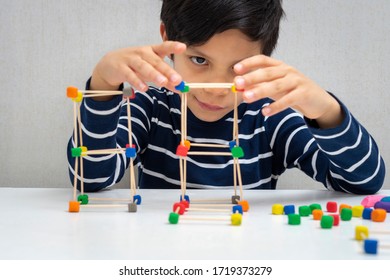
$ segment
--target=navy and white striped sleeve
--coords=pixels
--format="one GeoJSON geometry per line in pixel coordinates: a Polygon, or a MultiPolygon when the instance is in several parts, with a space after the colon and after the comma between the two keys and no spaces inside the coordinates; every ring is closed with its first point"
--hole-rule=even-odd
{"type": "Polygon", "coordinates": [[[373,138],[366,130],[353,116],[344,105],[340,103],[345,114],[345,118],[342,124],[336,128],[330,129],[326,129],[310,128],[319,149],[315,154],[312,160],[312,165],[317,171],[318,180],[323,181],[327,188],[356,194],[371,194],[376,192],[382,187],[385,175],[385,165],[378,148],[373,138]],[[324,169],[325,165],[329,167],[324,169]]]}

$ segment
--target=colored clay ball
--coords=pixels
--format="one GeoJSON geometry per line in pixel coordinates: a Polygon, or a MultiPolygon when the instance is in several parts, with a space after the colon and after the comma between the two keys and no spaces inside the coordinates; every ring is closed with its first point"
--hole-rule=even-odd
{"type": "Polygon", "coordinates": [[[295,206],[293,205],[285,205],[284,207],[284,211],[285,215],[294,214],[295,212],[295,206]]]}
{"type": "Polygon", "coordinates": [[[332,228],[334,221],[334,220],[333,216],[325,215],[323,216],[322,216],[320,224],[321,224],[321,228],[326,229],[332,228]]]}
{"type": "Polygon", "coordinates": [[[331,215],[334,219],[333,226],[338,226],[340,221],[340,217],[339,214],[330,214],[330,217],[331,215]]]}
{"type": "Polygon", "coordinates": [[[363,240],[369,237],[369,231],[367,226],[359,225],[355,227],[355,239],[359,241],[363,240]]]}
{"type": "Polygon", "coordinates": [[[311,212],[316,209],[322,210],[322,208],[320,204],[316,203],[312,204],[309,206],[311,210],[311,212]]]}
{"type": "Polygon", "coordinates": [[[385,221],[387,212],[385,211],[387,210],[381,209],[377,208],[379,209],[374,209],[371,214],[371,217],[372,221],[377,222],[381,222],[385,221]]]}
{"type": "Polygon", "coordinates": [[[89,200],[88,195],[84,194],[83,195],[79,195],[78,197],[78,201],[83,205],[88,204],[89,200]]]}
{"type": "Polygon", "coordinates": [[[364,210],[364,206],[360,205],[356,205],[358,206],[353,206],[352,209],[352,216],[354,217],[361,218],[364,210]]]}
{"type": "Polygon", "coordinates": [[[288,214],[288,224],[291,225],[300,225],[301,221],[301,216],[297,214],[288,214]]]}
{"type": "Polygon", "coordinates": [[[352,218],[352,209],[350,208],[342,208],[340,215],[341,216],[341,220],[346,221],[350,221],[352,218]]]}
{"type": "Polygon", "coordinates": [[[367,239],[365,240],[364,241],[364,249],[365,253],[370,254],[377,254],[378,242],[379,241],[371,239],[367,239]]]}
{"type": "Polygon", "coordinates": [[[231,217],[231,224],[236,226],[241,225],[242,221],[242,215],[238,213],[234,213],[236,214],[232,214],[231,217]]]}
{"type": "Polygon", "coordinates": [[[327,202],[326,206],[327,212],[329,212],[333,213],[337,212],[338,208],[337,203],[338,202],[331,201],[327,202]]]}
{"type": "Polygon", "coordinates": [[[308,206],[300,206],[298,210],[299,211],[299,215],[301,216],[305,216],[306,217],[310,215],[311,213],[312,212],[310,207],[308,206]]]}
{"type": "Polygon", "coordinates": [[[132,213],[137,212],[137,204],[135,203],[129,203],[128,206],[128,212],[134,212],[132,213]]]}
{"type": "Polygon", "coordinates": [[[179,214],[172,212],[171,212],[169,216],[169,219],[168,220],[170,224],[177,224],[179,220],[179,214]]]}
{"type": "Polygon", "coordinates": [[[315,209],[312,211],[313,219],[316,220],[321,220],[321,219],[323,215],[323,211],[320,209],[315,209]]]}
{"type": "Polygon", "coordinates": [[[284,212],[284,206],[281,204],[276,204],[272,205],[272,214],[275,215],[282,215],[284,212]]]}
{"type": "Polygon", "coordinates": [[[371,220],[371,216],[373,209],[371,208],[364,208],[362,215],[362,218],[367,220],[371,220]]]}

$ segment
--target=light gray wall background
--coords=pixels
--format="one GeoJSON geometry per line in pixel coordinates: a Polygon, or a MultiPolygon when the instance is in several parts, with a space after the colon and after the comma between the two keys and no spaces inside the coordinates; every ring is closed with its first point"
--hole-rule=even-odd
{"type": "MultiPolygon", "coordinates": [[[[70,187],[67,170],[66,145],[72,131],[72,105],[65,95],[66,86],[72,85],[82,88],[97,61],[109,50],[129,46],[159,43],[159,18],[160,0],[87,0],[83,1],[69,0],[50,1],[46,0],[17,0],[9,1],[1,0],[0,21],[0,157],[0,187],[70,187]]],[[[321,0],[284,0],[286,17],[282,24],[281,34],[278,48],[274,56],[294,66],[345,102],[352,112],[375,138],[387,163],[390,158],[388,121],[389,123],[390,57],[390,0],[321,0]]],[[[287,171],[280,179],[279,188],[323,188],[299,171],[287,171]]],[[[385,187],[390,189],[390,182],[387,177],[385,187]]],[[[119,185],[126,186],[128,178],[119,185]]]]}

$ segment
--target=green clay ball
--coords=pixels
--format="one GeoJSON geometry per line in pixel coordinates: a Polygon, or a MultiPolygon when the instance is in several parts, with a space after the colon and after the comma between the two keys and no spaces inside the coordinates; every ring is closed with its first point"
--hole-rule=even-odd
{"type": "Polygon", "coordinates": [[[79,195],[78,197],[78,201],[83,205],[88,204],[89,200],[88,197],[89,196],[85,194],[83,195],[79,195]]]}
{"type": "Polygon", "coordinates": [[[306,217],[310,215],[312,211],[311,210],[309,206],[300,206],[299,209],[299,215],[302,216],[306,217]]]}
{"type": "Polygon", "coordinates": [[[322,210],[322,208],[320,204],[315,203],[310,205],[311,212],[316,209],[322,210]]]}
{"type": "Polygon", "coordinates": [[[343,208],[341,211],[340,216],[341,220],[346,221],[350,221],[352,218],[352,209],[348,208],[343,208]]]}
{"type": "Polygon", "coordinates": [[[82,148],[80,147],[76,147],[78,148],[73,148],[71,149],[71,153],[72,157],[81,157],[82,152],[82,148]]]}
{"type": "Polygon", "coordinates": [[[179,214],[172,212],[171,212],[169,216],[169,220],[168,218],[170,224],[177,224],[179,220],[179,214]]]}
{"type": "Polygon", "coordinates": [[[288,217],[288,224],[291,225],[300,225],[301,221],[301,218],[299,214],[289,214],[288,217]]]}
{"type": "Polygon", "coordinates": [[[242,148],[238,146],[234,147],[233,147],[231,151],[232,152],[232,156],[235,158],[240,158],[244,157],[244,152],[242,148]]]}
{"type": "Polygon", "coordinates": [[[323,217],[322,215],[321,222],[321,228],[327,229],[332,228],[334,221],[334,217],[332,216],[324,215],[323,217]]]}

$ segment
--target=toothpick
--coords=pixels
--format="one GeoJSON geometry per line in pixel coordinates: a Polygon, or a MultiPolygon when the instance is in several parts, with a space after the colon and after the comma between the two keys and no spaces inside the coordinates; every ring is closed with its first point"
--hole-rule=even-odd
{"type": "Polygon", "coordinates": [[[131,199],[115,198],[99,198],[95,197],[93,198],[89,197],[89,201],[119,201],[128,202],[132,202],[132,200],[131,199]]]}
{"type": "Polygon", "coordinates": [[[229,146],[228,145],[216,144],[207,144],[195,143],[191,143],[191,146],[202,147],[209,147],[214,148],[212,147],[219,148],[229,148],[229,146]]]}
{"type": "Polygon", "coordinates": [[[211,156],[215,155],[222,156],[232,156],[232,153],[228,152],[189,152],[186,154],[191,155],[206,155],[211,156]]]}
{"type": "Polygon", "coordinates": [[[128,207],[128,204],[80,204],[80,207],[87,208],[113,208],[124,207],[128,207]]]}
{"type": "Polygon", "coordinates": [[[190,88],[190,89],[193,88],[226,88],[230,89],[235,84],[231,83],[186,83],[184,84],[190,88]]]}
{"type": "MultiPolygon", "coordinates": [[[[73,138],[74,138],[75,147],[78,147],[78,142],[77,123],[77,106],[76,102],[73,102],[73,110],[74,128],[74,134],[73,138]]],[[[75,161],[74,171],[73,190],[73,200],[76,201],[77,193],[77,186],[78,168],[78,159],[76,156],[75,161]]]]}
{"type": "Polygon", "coordinates": [[[84,98],[98,97],[107,96],[119,95],[123,94],[123,91],[113,91],[95,90],[78,90],[84,94],[83,97],[84,98]]]}

